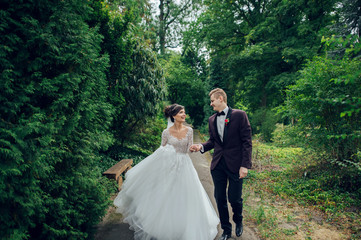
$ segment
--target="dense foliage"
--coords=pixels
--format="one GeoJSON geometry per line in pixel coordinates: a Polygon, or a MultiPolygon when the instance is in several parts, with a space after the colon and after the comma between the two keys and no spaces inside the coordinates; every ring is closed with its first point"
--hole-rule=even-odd
{"type": "MultiPolygon", "coordinates": [[[[144,128],[151,129],[150,118],[158,115],[158,105],[164,95],[164,83],[161,69],[155,54],[143,39],[143,34],[138,34],[141,19],[133,16],[133,10],[125,8],[123,13],[112,9],[106,4],[97,1],[87,2],[74,0],[63,2],[36,1],[27,3],[2,3],[1,10],[1,112],[0,132],[1,176],[1,236],[10,239],[81,239],[90,238],[95,225],[103,215],[108,205],[107,200],[109,196],[106,180],[101,177],[102,161],[111,157],[116,161],[123,154],[113,152],[133,133],[142,133],[144,128]]],[[[149,135],[159,136],[152,140],[147,136],[142,138],[141,144],[148,142],[150,150],[160,143],[160,129],[164,128],[164,122],[160,121],[149,135]]]]}
{"type": "Polygon", "coordinates": [[[296,126],[307,142],[307,145],[334,162],[342,166],[349,166],[361,170],[361,158],[360,154],[361,144],[361,118],[360,114],[361,100],[361,65],[359,57],[349,57],[359,53],[360,43],[356,42],[353,48],[347,48],[347,52],[342,59],[331,59],[326,56],[322,57],[316,57],[306,65],[295,85],[291,87],[288,93],[289,98],[286,106],[290,116],[293,116],[297,122],[296,126]]]}
{"type": "Polygon", "coordinates": [[[274,128],[267,126],[261,126],[268,123],[263,119],[272,120],[268,117],[273,114],[271,109],[283,103],[285,98],[285,90],[287,86],[294,83],[302,66],[305,62],[323,50],[321,39],[324,34],[328,34],[327,26],[338,18],[334,14],[335,1],[324,0],[316,1],[293,1],[264,0],[260,1],[205,1],[205,10],[198,19],[198,21],[190,31],[197,34],[187,36],[194,39],[193,42],[201,42],[210,51],[210,66],[209,87],[223,87],[229,95],[229,104],[234,107],[239,106],[248,110],[254,133],[260,133],[269,141],[269,133],[274,128]]]}
{"type": "Polygon", "coordinates": [[[95,9],[94,14],[90,21],[92,25],[99,26],[99,30],[104,37],[101,47],[103,52],[108,54],[110,59],[110,67],[106,70],[108,85],[108,99],[115,109],[113,120],[111,128],[118,144],[124,145],[125,141],[129,141],[132,134],[136,134],[145,122],[145,117],[153,117],[157,115],[158,103],[163,100],[165,92],[165,84],[162,70],[155,54],[152,50],[150,45],[146,43],[139,24],[141,19],[136,16],[132,8],[128,9],[126,4],[122,12],[115,8],[113,11],[111,6],[102,4],[95,0],[93,4],[95,9]]]}
{"type": "Polygon", "coordinates": [[[205,98],[208,97],[206,91],[207,83],[205,80],[205,71],[199,71],[199,68],[204,70],[205,66],[201,59],[197,58],[192,51],[188,51],[184,56],[174,53],[169,55],[166,61],[164,61],[165,78],[167,83],[168,93],[167,98],[172,103],[177,103],[185,106],[187,114],[191,117],[190,121],[196,128],[203,124],[205,115],[204,112],[205,98]]]}
{"type": "Polygon", "coordinates": [[[37,1],[26,3],[1,3],[1,70],[0,139],[1,167],[0,184],[1,220],[0,235],[7,239],[83,239],[88,237],[94,225],[104,213],[107,203],[107,192],[103,187],[99,177],[100,173],[94,169],[95,162],[99,160],[97,152],[108,147],[112,141],[112,137],[106,130],[110,123],[112,109],[105,99],[106,77],[104,73],[108,63],[108,57],[100,54],[101,37],[95,28],[89,28],[84,20],[91,11],[90,7],[82,1],[73,0],[57,2],[37,1]]]}
{"type": "Polygon", "coordinates": [[[240,99],[231,99],[235,102],[241,101],[253,111],[261,107],[274,107],[283,102],[282,90],[295,80],[296,73],[305,61],[322,49],[321,38],[326,31],[325,27],[334,19],[330,16],[334,8],[334,1],[307,1],[274,1],[265,0],[261,1],[207,1],[207,9],[199,20],[202,28],[203,40],[211,51],[212,61],[218,61],[222,70],[222,82],[232,97],[237,91],[241,92],[240,99]]]}

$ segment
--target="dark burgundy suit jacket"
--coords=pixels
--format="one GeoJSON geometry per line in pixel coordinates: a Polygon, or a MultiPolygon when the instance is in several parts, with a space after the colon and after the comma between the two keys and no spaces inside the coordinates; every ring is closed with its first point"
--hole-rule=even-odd
{"type": "Polygon", "coordinates": [[[208,151],[214,148],[213,158],[211,164],[211,170],[213,170],[223,156],[227,166],[230,171],[235,173],[239,172],[240,167],[244,167],[250,169],[252,166],[251,158],[252,150],[251,127],[247,115],[244,111],[229,108],[226,118],[230,121],[225,125],[223,137],[223,143],[220,139],[217,128],[216,119],[216,113],[209,118],[209,140],[203,144],[204,152],[208,151]]]}

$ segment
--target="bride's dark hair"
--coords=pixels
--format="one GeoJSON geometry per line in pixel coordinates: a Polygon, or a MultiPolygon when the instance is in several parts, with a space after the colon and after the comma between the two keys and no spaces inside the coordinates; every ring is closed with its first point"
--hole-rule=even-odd
{"type": "Polygon", "coordinates": [[[175,104],[170,105],[165,108],[164,111],[165,117],[168,118],[168,117],[170,118],[173,123],[174,121],[174,120],[173,116],[177,115],[183,108],[184,110],[184,106],[180,105],[175,103],[175,104]]]}

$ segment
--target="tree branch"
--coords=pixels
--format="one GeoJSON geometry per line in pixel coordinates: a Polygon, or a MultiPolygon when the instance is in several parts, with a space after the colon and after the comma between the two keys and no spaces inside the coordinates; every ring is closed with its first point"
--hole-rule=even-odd
{"type": "Polygon", "coordinates": [[[184,6],[177,12],[179,13],[176,13],[173,19],[172,19],[168,22],[166,22],[166,28],[168,28],[170,24],[172,24],[176,19],[177,21],[177,19],[183,11],[185,11],[191,4],[190,5],[190,0],[188,0],[188,2],[184,4],[184,6]]]}

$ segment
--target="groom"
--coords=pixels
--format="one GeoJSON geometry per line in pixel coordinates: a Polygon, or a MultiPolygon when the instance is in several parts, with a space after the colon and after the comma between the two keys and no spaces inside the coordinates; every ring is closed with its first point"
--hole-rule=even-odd
{"type": "Polygon", "coordinates": [[[209,140],[201,144],[193,144],[190,148],[191,151],[200,151],[203,153],[214,148],[213,158],[211,164],[211,173],[215,188],[214,194],[216,201],[218,210],[220,217],[221,226],[224,232],[219,240],[225,240],[231,237],[232,230],[232,226],[229,220],[229,215],[227,201],[227,182],[228,184],[228,200],[232,206],[233,214],[233,220],[236,225],[235,233],[238,237],[242,235],[243,231],[242,214],[243,205],[242,192],[243,178],[247,176],[248,172],[252,165],[251,160],[252,147],[251,134],[251,127],[246,113],[241,110],[232,109],[227,106],[227,96],[223,89],[217,88],[209,93],[211,103],[210,104],[217,113],[213,115],[209,118],[209,140]]]}

